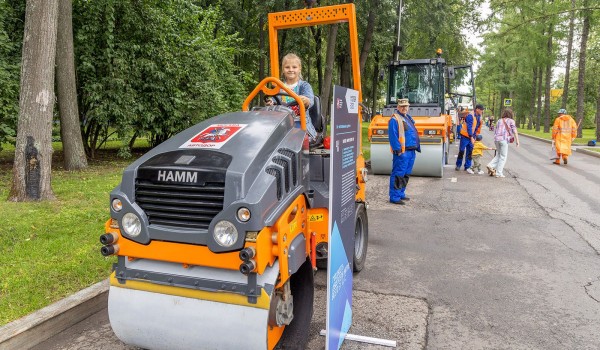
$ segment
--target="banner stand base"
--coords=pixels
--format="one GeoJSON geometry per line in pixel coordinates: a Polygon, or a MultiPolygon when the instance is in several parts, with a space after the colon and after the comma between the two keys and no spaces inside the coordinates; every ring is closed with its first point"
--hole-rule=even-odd
{"type": "MultiPolygon", "coordinates": [[[[350,334],[348,333],[345,337],[344,339],[347,340],[355,341],[372,344],[376,345],[380,345],[390,347],[394,347],[398,346],[396,341],[383,339],[364,336],[350,334]]],[[[321,330],[320,333],[321,336],[326,336],[326,330],[321,330]]]]}

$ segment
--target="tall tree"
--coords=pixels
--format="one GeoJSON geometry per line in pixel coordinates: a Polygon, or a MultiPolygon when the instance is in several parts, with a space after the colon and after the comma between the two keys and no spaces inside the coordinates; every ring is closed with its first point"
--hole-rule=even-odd
{"type": "MultiPolygon", "coordinates": [[[[591,15],[590,11],[583,11],[583,24],[579,57],[577,96],[577,104],[576,119],[578,126],[577,137],[582,138],[582,122],[584,117],[585,77],[587,44],[590,28],[590,19],[591,15]]],[[[584,8],[588,6],[588,0],[584,0],[583,4],[584,8]]]]}
{"type": "Polygon", "coordinates": [[[64,158],[64,166],[66,170],[79,170],[87,167],[87,161],[82,139],[77,100],[73,41],[72,18],[72,0],[58,0],[59,6],[57,37],[56,62],[57,98],[60,116],[61,136],[64,158]]]}
{"type": "Polygon", "coordinates": [[[47,200],[55,198],[51,186],[51,159],[53,150],[51,140],[52,117],[54,101],[54,69],[56,53],[56,43],[58,8],[58,0],[27,0],[22,58],[20,97],[19,106],[20,107],[13,170],[13,181],[9,197],[10,201],[47,200]]]}
{"type": "Polygon", "coordinates": [[[544,121],[544,132],[547,133],[550,131],[550,100],[552,71],[552,67],[553,59],[552,61],[553,49],[552,45],[554,30],[554,26],[551,22],[549,25],[546,51],[547,55],[546,71],[545,82],[544,121]]]}
{"type": "Polygon", "coordinates": [[[568,43],[567,50],[565,74],[561,107],[562,108],[566,109],[568,100],[569,92],[570,74],[570,70],[572,54],[573,39],[574,29],[574,22],[576,14],[575,8],[576,6],[576,0],[571,0],[571,9],[569,25],[568,43]]]}
{"type": "Polygon", "coordinates": [[[533,68],[532,86],[531,89],[530,109],[529,114],[527,129],[531,130],[533,127],[533,122],[535,111],[536,92],[537,74],[537,69],[533,68]]]}
{"type": "Polygon", "coordinates": [[[598,89],[596,103],[596,112],[595,116],[596,122],[596,133],[595,138],[596,140],[600,140],[600,84],[598,84],[598,89]]]}
{"type": "Polygon", "coordinates": [[[329,100],[331,93],[333,78],[333,66],[335,58],[335,50],[339,25],[340,24],[333,24],[329,26],[328,41],[326,56],[325,72],[323,84],[323,89],[321,92],[322,97],[321,100],[321,111],[325,114],[329,114],[328,108],[329,104],[329,100]]]}
{"type": "Polygon", "coordinates": [[[535,130],[540,131],[541,126],[542,104],[542,91],[543,75],[542,73],[543,69],[540,65],[538,68],[538,77],[537,98],[537,111],[536,126],[535,130]]]}
{"type": "Polygon", "coordinates": [[[364,34],[364,38],[359,60],[360,64],[360,70],[361,76],[364,76],[364,70],[371,47],[372,43],[374,30],[377,18],[377,14],[380,10],[380,0],[374,0],[370,2],[370,7],[366,30],[364,34]]]}

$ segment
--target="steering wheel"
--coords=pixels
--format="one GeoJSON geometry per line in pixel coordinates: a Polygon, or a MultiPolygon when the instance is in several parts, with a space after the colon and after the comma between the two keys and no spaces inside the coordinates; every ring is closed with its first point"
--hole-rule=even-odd
{"type": "Polygon", "coordinates": [[[273,95],[266,95],[266,97],[272,97],[275,101],[276,105],[281,105],[287,107],[295,106],[299,104],[298,103],[295,99],[289,102],[285,103],[282,102],[281,96],[290,96],[287,92],[283,91],[273,95]]]}

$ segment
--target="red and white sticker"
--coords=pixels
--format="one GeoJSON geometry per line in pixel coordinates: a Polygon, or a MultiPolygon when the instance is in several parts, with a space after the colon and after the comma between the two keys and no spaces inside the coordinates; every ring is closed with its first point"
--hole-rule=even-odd
{"type": "Polygon", "coordinates": [[[206,128],[179,147],[180,148],[196,148],[215,149],[219,149],[226,143],[236,134],[249,124],[214,124],[206,128]]]}

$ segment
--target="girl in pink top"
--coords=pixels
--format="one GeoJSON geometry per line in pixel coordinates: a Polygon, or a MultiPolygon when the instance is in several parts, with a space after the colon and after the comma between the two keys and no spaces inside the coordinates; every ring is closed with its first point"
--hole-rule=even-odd
{"type": "Polygon", "coordinates": [[[513,119],[513,113],[511,109],[505,109],[501,118],[496,124],[494,132],[494,139],[497,151],[495,156],[487,166],[488,172],[489,175],[501,178],[505,177],[503,171],[507,159],[509,139],[514,136],[516,147],[519,147],[520,142],[519,141],[517,129],[515,121],[513,119]]]}

